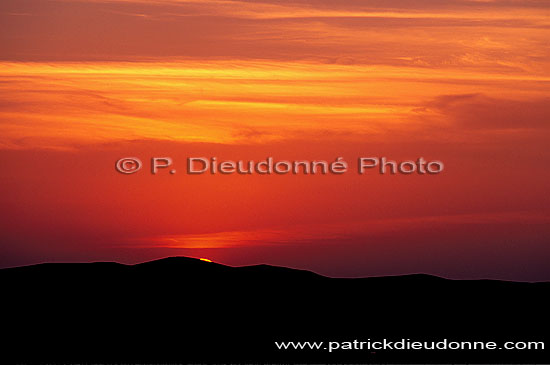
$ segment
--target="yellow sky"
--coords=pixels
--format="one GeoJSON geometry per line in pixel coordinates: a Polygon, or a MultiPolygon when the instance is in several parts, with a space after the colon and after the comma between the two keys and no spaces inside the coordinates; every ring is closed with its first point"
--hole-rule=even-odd
{"type": "Polygon", "coordinates": [[[423,0],[415,3],[399,0],[388,2],[332,2],[320,0],[306,4],[293,1],[86,0],[41,2],[37,0],[23,3],[9,0],[0,5],[2,53],[0,57],[0,92],[4,101],[0,106],[0,148],[71,148],[76,145],[138,139],[238,143],[254,143],[299,138],[319,138],[336,133],[344,140],[423,130],[423,138],[460,140],[483,139],[484,124],[495,130],[501,106],[536,110],[528,116],[537,120],[524,125],[516,121],[504,122],[502,130],[541,128],[550,77],[548,7],[541,1],[478,1],[456,0],[445,2],[423,0]],[[468,119],[479,118],[478,108],[495,111],[488,122],[475,121],[476,128],[465,128],[468,119]]]}
{"type": "Polygon", "coordinates": [[[45,147],[60,148],[87,143],[142,139],[231,143],[255,143],[270,140],[289,139],[336,131],[344,138],[356,139],[362,135],[372,135],[427,128],[434,122],[439,126],[451,123],[436,106],[429,104],[442,95],[459,95],[480,94],[501,99],[524,100],[542,98],[545,94],[544,85],[550,77],[520,73],[490,73],[458,68],[437,69],[375,65],[331,65],[301,62],[243,61],[214,61],[205,62],[183,61],[167,63],[29,63],[5,62],[0,65],[1,93],[7,97],[0,113],[3,148],[45,147]]]}

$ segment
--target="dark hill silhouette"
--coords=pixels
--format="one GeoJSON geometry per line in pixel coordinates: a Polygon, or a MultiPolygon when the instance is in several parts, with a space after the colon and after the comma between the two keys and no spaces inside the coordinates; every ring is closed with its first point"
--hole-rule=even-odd
{"type": "Polygon", "coordinates": [[[124,265],[116,263],[44,264],[0,270],[2,293],[3,332],[9,339],[2,342],[4,362],[104,362],[255,363],[415,363],[471,362],[476,363],[549,362],[548,350],[528,351],[487,350],[483,351],[380,351],[354,350],[329,352],[321,350],[278,350],[273,341],[341,341],[389,339],[481,341],[545,341],[548,348],[548,316],[550,283],[524,283],[487,280],[468,281],[450,280],[422,274],[358,279],[338,279],[321,276],[311,272],[266,265],[231,267],[184,257],[174,257],[135,265],[124,265]]]}

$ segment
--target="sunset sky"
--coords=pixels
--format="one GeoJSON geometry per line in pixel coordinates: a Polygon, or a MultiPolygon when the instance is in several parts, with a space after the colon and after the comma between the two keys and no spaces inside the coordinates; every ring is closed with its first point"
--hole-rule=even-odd
{"type": "Polygon", "coordinates": [[[546,0],[374,0],[233,1],[216,0],[3,0],[0,4],[0,268],[49,261],[115,261],[131,263],[173,255],[200,257],[231,265],[266,263],[301,268],[337,277],[427,273],[454,278],[494,278],[516,280],[550,280],[550,24],[550,3],[546,0]],[[410,175],[348,174],[319,176],[197,175],[139,172],[128,176],[114,171],[115,160],[132,155],[146,161],[153,157],[171,156],[179,167],[191,156],[236,160],[261,160],[269,156],[283,160],[333,160],[340,155],[353,166],[358,157],[384,156],[397,160],[414,160],[419,157],[445,162],[445,171],[437,175],[410,175]]]}

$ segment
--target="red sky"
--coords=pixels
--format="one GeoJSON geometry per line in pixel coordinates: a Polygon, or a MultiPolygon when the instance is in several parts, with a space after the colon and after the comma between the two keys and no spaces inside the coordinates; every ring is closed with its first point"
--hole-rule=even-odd
{"type": "Polygon", "coordinates": [[[550,110],[549,93],[550,10],[547,1],[288,1],[86,0],[78,1],[10,0],[0,3],[0,153],[1,175],[0,266],[9,266],[49,261],[111,260],[133,262],[179,254],[210,259],[232,265],[267,263],[308,269],[331,276],[367,276],[422,272],[457,278],[485,277],[518,280],[550,280],[550,229],[548,151],[550,110]],[[116,173],[113,162],[126,155],[139,157],[170,156],[181,166],[187,156],[214,156],[220,159],[333,159],[341,155],[353,165],[358,156],[386,156],[392,159],[426,158],[445,162],[443,174],[426,176],[359,175],[352,171],[342,176],[214,176],[139,172],[131,176],[116,173]]]}

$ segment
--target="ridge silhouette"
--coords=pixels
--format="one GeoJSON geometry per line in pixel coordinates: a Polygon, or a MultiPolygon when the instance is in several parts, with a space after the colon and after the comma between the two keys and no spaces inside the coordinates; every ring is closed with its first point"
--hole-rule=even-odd
{"type": "Polygon", "coordinates": [[[528,351],[369,351],[277,350],[274,341],[342,341],[388,339],[482,341],[546,341],[548,347],[548,316],[550,283],[530,283],[489,280],[451,280],[423,274],[352,279],[330,278],[307,271],[267,265],[232,267],[185,257],[171,257],[134,265],[125,265],[112,262],[90,263],[49,263],[0,270],[3,297],[2,312],[6,319],[3,332],[9,335],[2,356],[16,362],[179,362],[183,363],[242,362],[360,363],[525,362],[548,362],[548,350],[528,351]]]}

